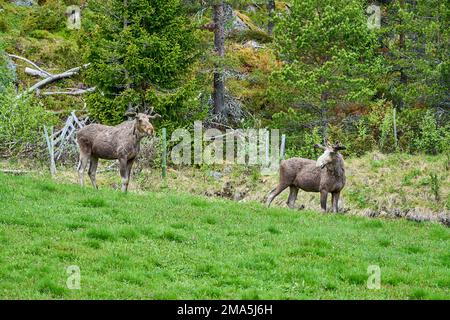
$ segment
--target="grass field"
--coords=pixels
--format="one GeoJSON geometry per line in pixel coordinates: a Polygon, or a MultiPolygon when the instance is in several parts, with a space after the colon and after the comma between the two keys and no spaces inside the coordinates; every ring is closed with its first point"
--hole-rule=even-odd
{"type": "Polygon", "coordinates": [[[0,298],[7,299],[27,298],[36,299],[120,298],[129,299],[216,299],[220,298],[271,299],[398,299],[450,299],[450,229],[436,223],[418,223],[405,220],[387,220],[275,208],[268,210],[258,203],[242,203],[169,192],[130,193],[125,195],[107,188],[96,192],[90,188],[80,189],[77,185],[57,184],[50,180],[0,175],[0,298]],[[378,265],[381,269],[381,289],[373,290],[367,289],[368,265],[378,265]],[[78,265],[81,272],[80,290],[69,290],[66,285],[68,277],[67,266],[78,265]]]}

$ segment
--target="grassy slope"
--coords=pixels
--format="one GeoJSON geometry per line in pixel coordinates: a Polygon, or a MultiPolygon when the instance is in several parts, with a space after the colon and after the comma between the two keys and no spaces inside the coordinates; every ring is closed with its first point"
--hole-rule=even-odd
{"type": "Polygon", "coordinates": [[[89,188],[83,190],[75,185],[56,184],[47,180],[0,175],[0,298],[141,298],[148,299],[171,298],[287,298],[292,299],[317,298],[450,298],[450,252],[450,230],[438,224],[409,222],[405,220],[370,220],[366,218],[341,215],[326,215],[305,211],[300,212],[277,208],[267,210],[257,203],[242,204],[223,200],[211,200],[184,194],[169,193],[123,194],[106,188],[95,193],[89,188]],[[382,273],[382,289],[369,291],[366,286],[368,265],[380,265],[382,273]],[[81,290],[66,290],[66,268],[69,264],[81,267],[81,290]]]}
{"type": "MultiPolygon", "coordinates": [[[[398,210],[405,211],[413,209],[431,215],[436,215],[440,213],[450,214],[450,167],[449,158],[444,155],[430,156],[421,155],[395,154],[386,155],[374,152],[359,158],[349,158],[345,160],[347,183],[342,193],[341,206],[346,209],[348,214],[362,214],[365,210],[388,211],[398,210]],[[440,198],[437,202],[432,191],[430,173],[437,173],[440,187],[440,198]]],[[[270,190],[276,186],[278,179],[278,175],[268,176],[261,176],[259,168],[253,168],[241,166],[230,167],[227,172],[224,166],[206,166],[202,168],[187,167],[181,168],[170,168],[168,173],[167,186],[171,192],[182,192],[202,195],[206,193],[213,194],[218,191],[222,190],[225,181],[229,181],[237,191],[248,190],[244,200],[262,202],[270,190]],[[222,178],[216,179],[210,175],[211,170],[221,172],[222,178]]],[[[130,184],[133,190],[160,191],[164,188],[164,184],[160,177],[160,170],[156,168],[145,168],[141,171],[142,162],[134,167],[134,174],[130,184]]],[[[97,179],[101,188],[117,187],[120,183],[120,177],[116,169],[112,171],[98,173],[97,179]]],[[[320,210],[319,197],[317,193],[299,192],[297,206],[304,205],[307,209],[320,210]]],[[[77,174],[75,168],[60,167],[58,177],[61,182],[77,182],[77,174]]],[[[0,162],[0,168],[30,168],[35,171],[36,162],[25,163],[22,160],[16,163],[10,161],[0,162]]],[[[274,200],[274,205],[286,207],[286,203],[289,192],[287,190],[274,200]]],[[[114,163],[110,161],[101,161],[100,170],[114,163]]],[[[40,172],[48,172],[48,167],[40,168],[40,172]]]]}

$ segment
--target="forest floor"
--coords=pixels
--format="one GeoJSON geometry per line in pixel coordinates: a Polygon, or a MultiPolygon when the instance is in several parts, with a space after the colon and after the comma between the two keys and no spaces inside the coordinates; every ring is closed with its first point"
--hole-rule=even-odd
{"type": "Polygon", "coordinates": [[[88,299],[234,299],[423,299],[450,299],[449,255],[450,230],[441,224],[427,222],[419,223],[402,219],[376,219],[338,214],[324,214],[308,210],[299,211],[276,207],[269,209],[254,201],[243,203],[221,199],[210,199],[200,196],[168,190],[130,192],[126,194],[111,189],[100,174],[101,190],[97,191],[40,177],[6,175],[0,174],[0,298],[7,299],[88,299]],[[373,284],[379,269],[382,283],[379,289],[369,289],[368,282],[373,284]],[[79,284],[79,289],[67,289],[72,286],[79,284]]]}

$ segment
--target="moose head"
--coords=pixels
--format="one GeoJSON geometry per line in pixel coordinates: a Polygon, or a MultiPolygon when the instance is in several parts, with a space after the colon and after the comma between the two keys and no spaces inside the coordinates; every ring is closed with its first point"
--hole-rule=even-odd
{"type": "Polygon", "coordinates": [[[316,166],[317,167],[323,168],[328,164],[336,161],[337,159],[338,152],[341,150],[345,150],[346,148],[345,146],[341,145],[339,141],[336,141],[334,145],[329,144],[326,140],[326,146],[324,146],[319,144],[315,144],[314,147],[317,148],[324,150],[324,153],[317,159],[316,166]]]}
{"type": "Polygon", "coordinates": [[[135,130],[142,134],[151,135],[155,132],[154,128],[150,120],[162,117],[158,114],[153,112],[153,108],[147,113],[135,113],[135,130]]]}

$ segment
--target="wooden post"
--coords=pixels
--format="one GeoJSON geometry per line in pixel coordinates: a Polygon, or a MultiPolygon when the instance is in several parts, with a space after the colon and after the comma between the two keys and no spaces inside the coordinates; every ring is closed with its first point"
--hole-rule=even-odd
{"type": "Polygon", "coordinates": [[[281,160],[284,160],[285,153],[285,149],[286,135],[284,134],[282,135],[281,148],[281,153],[280,151],[281,155],[279,156],[281,156],[281,160]]]}
{"type": "Polygon", "coordinates": [[[50,134],[49,134],[46,126],[44,126],[44,133],[47,144],[49,154],[50,158],[50,171],[52,176],[55,176],[56,172],[56,166],[54,156],[54,151],[53,132],[53,126],[50,127],[50,134]]]}
{"type": "Polygon", "coordinates": [[[396,118],[396,108],[393,108],[393,124],[394,136],[395,148],[397,151],[398,145],[397,135],[396,118]]]}
{"type": "Polygon", "coordinates": [[[166,137],[167,131],[166,133],[166,128],[162,128],[162,178],[165,179],[166,179],[167,171],[167,152],[166,137]]]}
{"type": "Polygon", "coordinates": [[[266,130],[265,133],[265,163],[264,165],[268,167],[270,166],[270,134],[269,130],[266,130]]]}

